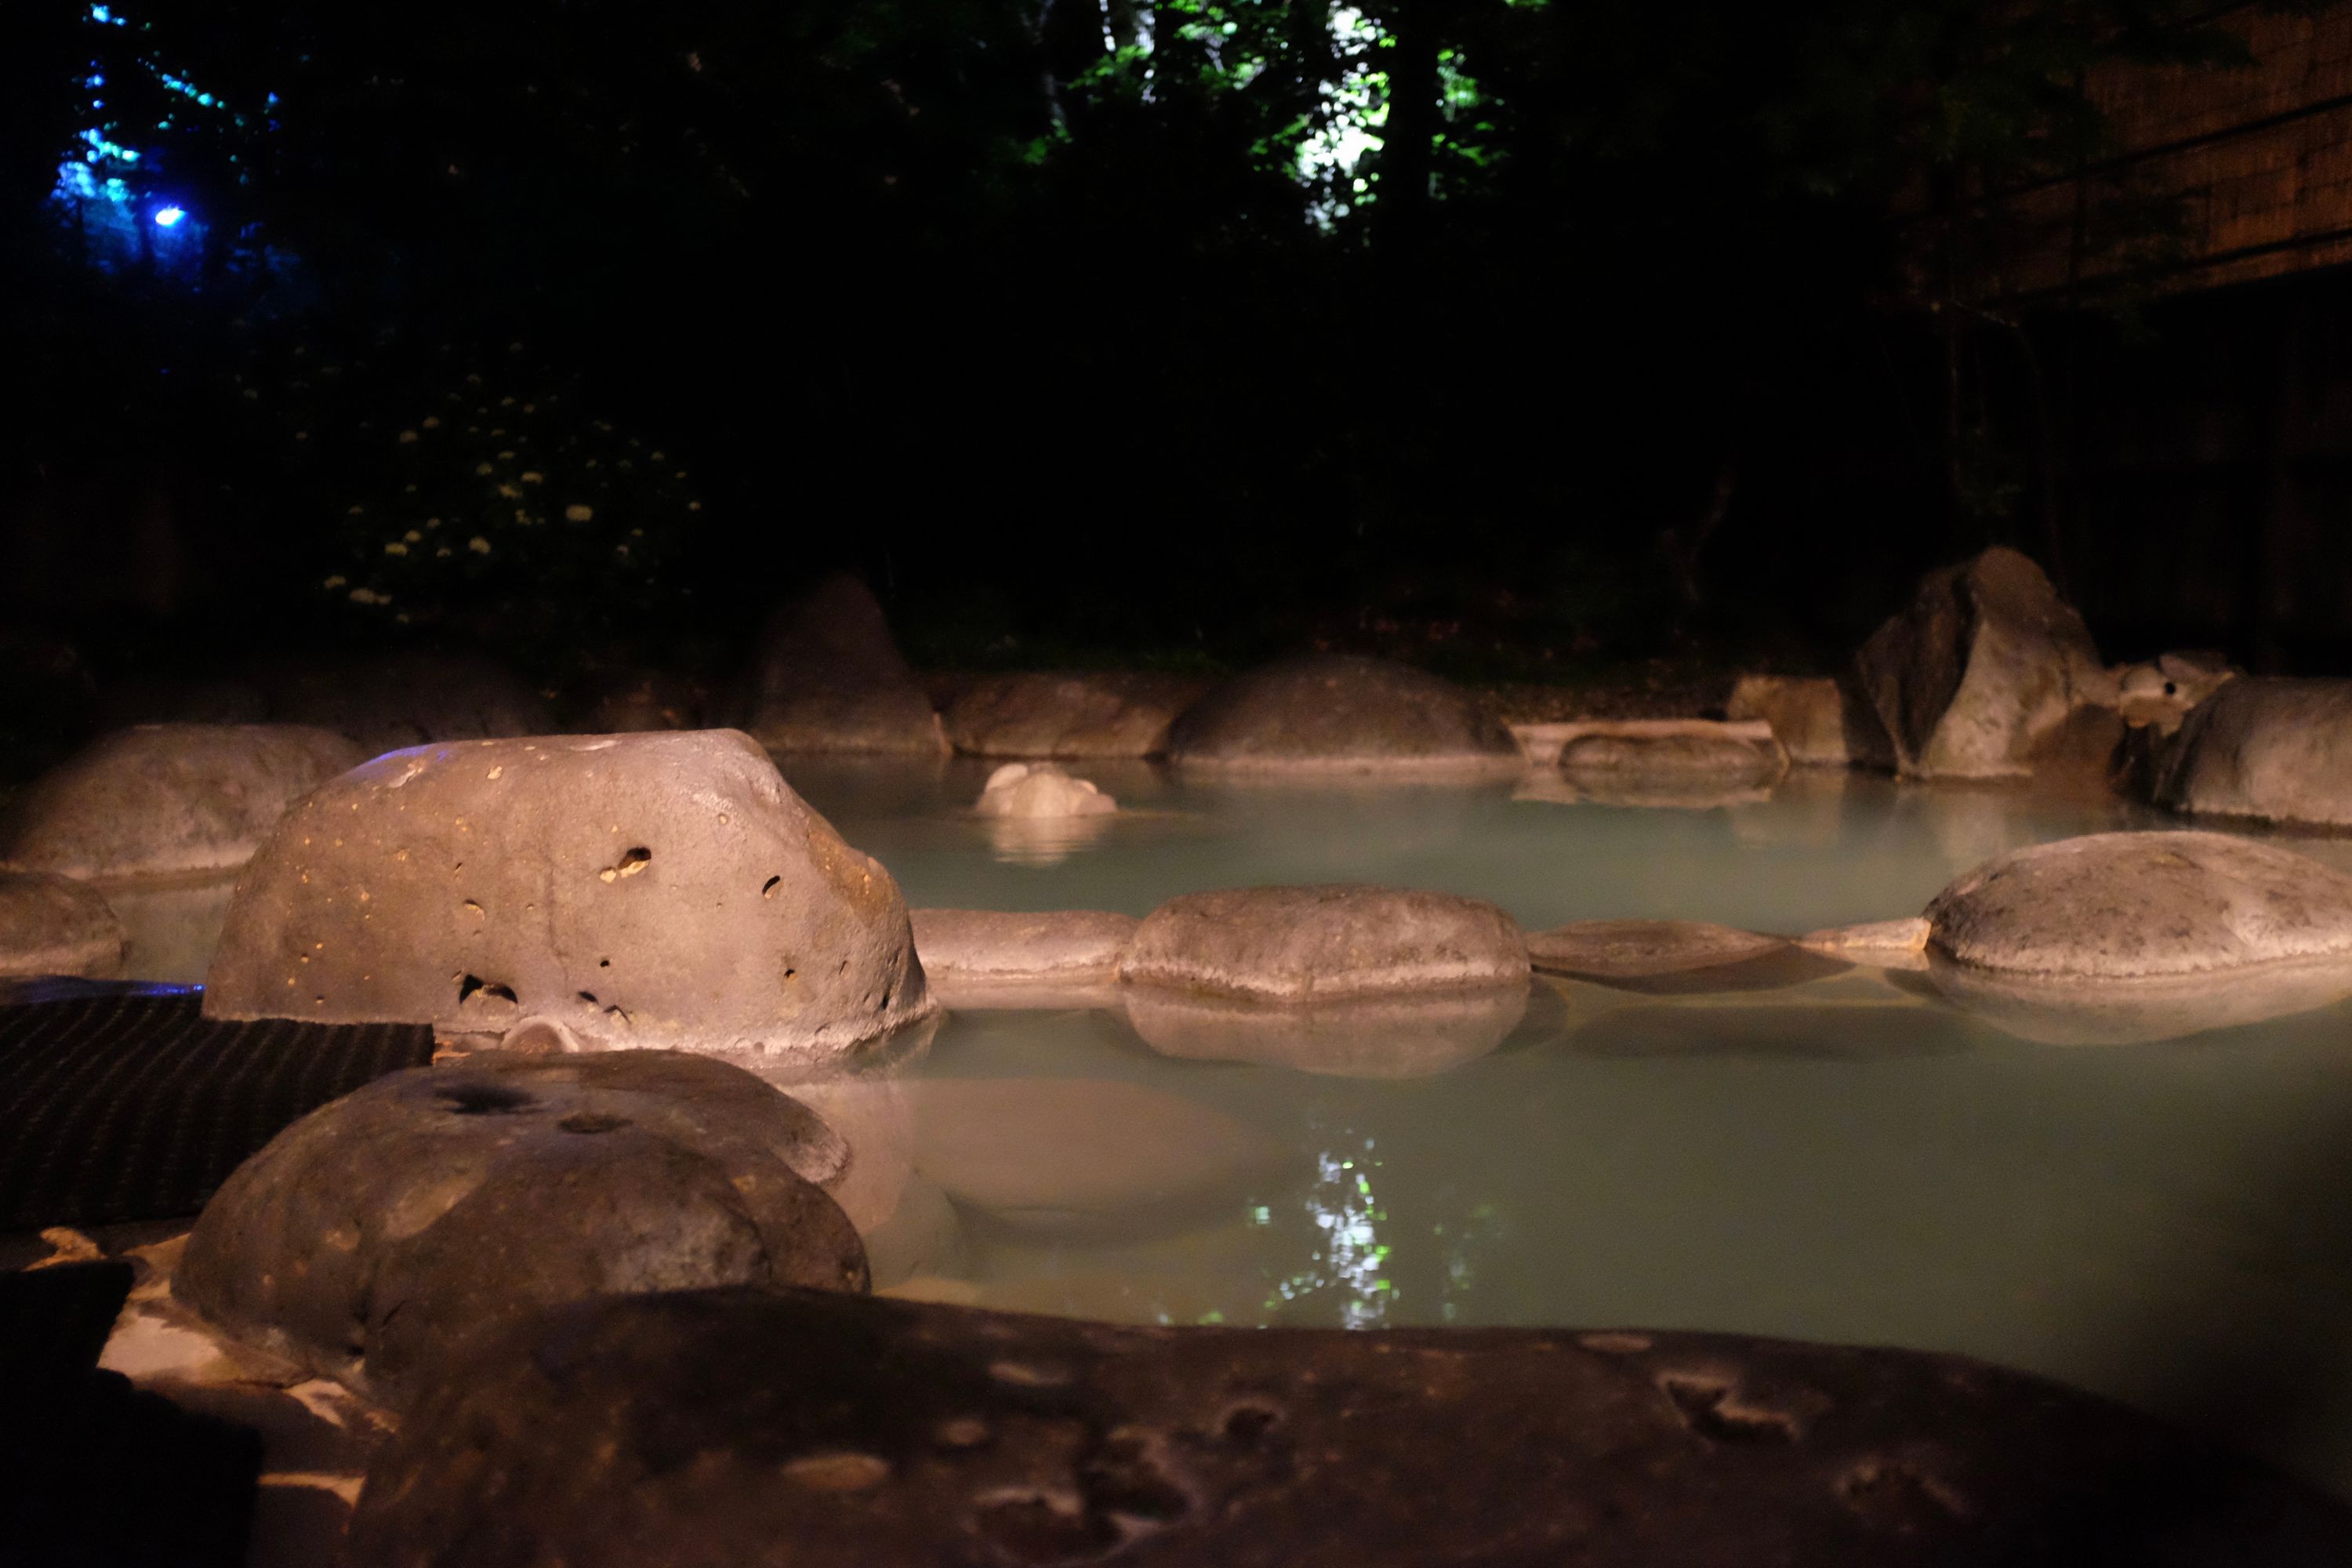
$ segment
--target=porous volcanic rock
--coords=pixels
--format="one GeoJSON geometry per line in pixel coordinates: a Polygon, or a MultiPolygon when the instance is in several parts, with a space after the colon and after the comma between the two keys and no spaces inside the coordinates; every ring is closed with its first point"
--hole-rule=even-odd
{"type": "Polygon", "coordinates": [[[1491,902],[1442,893],[1343,884],[1231,889],[1180,896],[1153,910],[1138,927],[1121,963],[1120,977],[1128,983],[1245,998],[1295,1002],[1411,992],[1525,986],[1530,972],[1526,942],[1513,919],[1491,902]]]}
{"type": "Polygon", "coordinates": [[[1050,763],[1010,763],[992,772],[974,806],[984,817],[1053,818],[1109,815],[1117,811],[1117,801],[1090,782],[1072,775],[1050,763]]]}
{"type": "Polygon", "coordinates": [[[1802,983],[1844,970],[1845,963],[1804,950],[1786,940],[1705,922],[1654,920],[1585,921],[1528,934],[1527,941],[1533,966],[1539,971],[1630,990],[1663,993],[1771,989],[1802,983]]]}
{"type": "Polygon", "coordinates": [[[2217,973],[2265,964],[2352,962],[2352,876],[2268,843],[2209,831],[2108,833],[2066,839],[2004,854],[1953,882],[1927,909],[1930,953],[1978,969],[2016,974],[2117,980],[2217,973]]]}
{"type": "Polygon", "coordinates": [[[2249,677],[2225,682],[2189,714],[2158,761],[2153,793],[2156,804],[2188,814],[2334,826],[2352,826],[2352,680],[2249,677]]]}
{"type": "Polygon", "coordinates": [[[929,909],[912,910],[914,939],[928,983],[948,1007],[993,1000],[1002,1005],[1038,988],[1056,992],[1105,989],[1116,985],[1119,961],[1139,923],[1133,916],[1097,910],[1001,911],[929,909]]]}
{"type": "Polygon", "coordinates": [[[84,884],[54,874],[0,872],[0,977],[68,976],[104,979],[121,975],[126,942],[124,928],[102,895],[84,884]]]}
{"type": "Polygon", "coordinates": [[[2036,748],[2059,731],[2077,707],[2112,687],[2080,615],[2060,598],[2038,565],[2015,550],[1997,546],[1969,561],[1929,574],[1908,607],[1881,626],[1858,652],[1855,669],[1861,690],[1890,741],[1896,770],[1911,776],[1994,777],[2030,774],[2036,748]]]}
{"type": "Polygon", "coordinates": [[[1523,984],[1500,987],[1358,997],[1305,1004],[1267,1003],[1142,985],[1125,986],[1123,1000],[1129,1021],[1144,1041],[1161,1055],[1181,1059],[1249,1062],[1329,1076],[1382,1079],[1420,1078],[1440,1073],[1490,1054],[1517,1026],[1528,1008],[1529,988],[1523,984]]]}
{"type": "Polygon", "coordinates": [[[483,1052],[455,1065],[404,1070],[330,1103],[293,1124],[234,1172],[198,1218],[173,1280],[174,1293],[227,1331],[397,1407],[417,1388],[423,1369],[466,1337],[547,1306],[592,1295],[740,1284],[865,1290],[866,1266],[856,1229],[817,1183],[841,1175],[845,1147],[814,1114],[750,1075],[720,1062],[670,1052],[619,1052],[557,1058],[483,1052]]]}
{"type": "Polygon", "coordinates": [[[836,574],[775,612],[761,633],[744,706],[743,726],[771,751],[945,753],[948,742],[929,695],[900,651],[869,588],[853,577],[836,574]]]}
{"type": "Polygon", "coordinates": [[[524,736],[548,732],[555,728],[547,698],[515,671],[485,658],[416,651],[348,665],[305,665],[266,671],[259,677],[274,718],[328,729],[352,739],[368,756],[427,742],[524,736]]]}
{"type": "Polygon", "coordinates": [[[2086,1563],[2295,1568],[2352,1555],[2352,1510],[2298,1483],[2101,1399],[1979,1363],[1932,1354],[1682,1332],[1129,1327],[811,1291],[733,1290],[580,1302],[511,1331],[443,1381],[375,1459],[351,1528],[352,1561],[461,1568],[557,1561],[581,1568],[658,1562],[690,1568],[766,1561],[789,1542],[793,1564],[1219,1564],[1223,1568],[1437,1563],[1593,1568],[1782,1568],[1796,1563],[2077,1568],[2086,1563]]]}
{"type": "Polygon", "coordinates": [[[931,1011],[898,888],[879,863],[850,847],[786,785],[765,753],[744,734],[710,731],[457,742],[392,752],[346,774],[291,812],[240,880],[206,984],[207,1016],[430,1022],[444,1033],[499,1036],[530,1017],[550,1019],[592,1049],[649,1046],[829,1059],[931,1011]]]}
{"type": "Polygon", "coordinates": [[[1519,753],[1507,730],[1475,695],[1434,675],[1394,661],[1340,655],[1313,655],[1285,660],[1226,680],[1178,717],[1169,731],[1168,754],[1182,764],[1243,770],[1340,769],[1371,771],[1515,771],[1519,753]]]}
{"type": "Polygon", "coordinates": [[[1158,755],[1165,749],[1171,722],[1209,688],[1202,678],[1147,672],[1023,672],[982,676],[962,686],[942,713],[947,737],[958,751],[981,756],[1063,758],[1130,758],[1158,755]]]}
{"type": "Polygon", "coordinates": [[[320,784],[364,760],[361,750],[339,735],[303,726],[162,724],[115,731],[33,783],[12,805],[0,832],[0,869],[48,872],[99,882],[193,876],[235,869],[253,857],[281,816],[320,784]]]}

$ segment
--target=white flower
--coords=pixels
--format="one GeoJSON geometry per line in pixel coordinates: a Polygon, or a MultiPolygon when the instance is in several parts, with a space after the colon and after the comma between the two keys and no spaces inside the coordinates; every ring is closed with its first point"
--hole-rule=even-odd
{"type": "Polygon", "coordinates": [[[398,434],[398,443],[404,445],[416,443],[420,437],[415,430],[404,430],[398,434]]]}
{"type": "Polygon", "coordinates": [[[356,516],[362,515],[364,511],[363,506],[354,505],[348,509],[348,515],[356,516]]]}
{"type": "Polygon", "coordinates": [[[511,500],[520,499],[522,493],[518,486],[502,483],[497,487],[497,492],[501,498],[511,500]]]}
{"type": "Polygon", "coordinates": [[[491,547],[489,542],[486,538],[477,535],[468,540],[468,549],[476,553],[486,555],[490,552],[491,547]]]}
{"type": "Polygon", "coordinates": [[[573,522],[585,522],[593,520],[594,509],[587,504],[572,503],[565,508],[564,515],[567,521],[573,522]]]}
{"type": "Polygon", "coordinates": [[[446,545],[437,548],[435,553],[436,558],[446,558],[452,555],[452,550],[446,545]]]}
{"type": "Polygon", "coordinates": [[[324,580],[322,587],[327,590],[332,590],[347,586],[347,577],[338,574],[329,576],[324,580]]]}
{"type": "Polygon", "coordinates": [[[308,435],[307,431],[298,431],[293,435],[293,439],[297,441],[304,441],[308,439],[308,435]]]}
{"type": "Polygon", "coordinates": [[[436,517],[427,519],[424,526],[427,529],[436,529],[441,526],[442,520],[436,517]]]}
{"type": "Polygon", "coordinates": [[[404,556],[408,553],[408,548],[405,542],[398,541],[389,541],[383,545],[384,552],[387,555],[404,556]]]}
{"type": "Polygon", "coordinates": [[[520,476],[522,482],[528,484],[538,484],[543,482],[543,477],[539,471],[525,471],[520,476]]]}
{"type": "Polygon", "coordinates": [[[438,428],[441,422],[437,416],[432,416],[425,418],[421,423],[424,428],[438,428]]]}
{"type": "Polygon", "coordinates": [[[380,594],[362,587],[352,590],[349,596],[352,602],[363,605],[389,605],[392,601],[392,595],[380,594]]]}
{"type": "MultiPolygon", "coordinates": [[[[514,451],[510,449],[498,451],[497,456],[499,460],[512,460],[516,455],[514,451]]],[[[502,432],[493,431],[493,435],[502,434],[502,432]]]]}
{"type": "Polygon", "coordinates": [[[423,536],[419,531],[412,529],[404,535],[406,542],[414,543],[422,542],[423,536]]]}
{"type": "Polygon", "coordinates": [[[516,400],[511,395],[499,399],[499,406],[504,407],[513,406],[516,400]]]}
{"type": "Polygon", "coordinates": [[[494,471],[493,465],[486,461],[478,464],[475,472],[477,476],[488,476],[494,471]]]}
{"type": "Polygon", "coordinates": [[[698,500],[688,502],[688,510],[690,511],[699,511],[701,509],[701,503],[698,500]]]}

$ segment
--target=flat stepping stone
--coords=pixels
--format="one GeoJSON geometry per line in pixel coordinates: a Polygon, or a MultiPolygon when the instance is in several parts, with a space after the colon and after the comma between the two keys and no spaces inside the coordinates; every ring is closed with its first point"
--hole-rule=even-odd
{"type": "Polygon", "coordinates": [[[289,1127],[229,1177],[198,1218],[173,1279],[173,1294],[228,1332],[397,1409],[429,1382],[429,1369],[460,1342],[540,1308],[595,1294],[740,1284],[865,1290],[868,1266],[852,1222],[817,1184],[845,1173],[849,1151],[814,1113],[737,1067],[679,1052],[615,1052],[552,1058],[491,1053],[393,1076],[332,1102],[289,1127]]]}
{"type": "Polygon", "coordinates": [[[700,1563],[765,1563],[787,1545],[795,1568],[886,1563],[1223,1565],[1453,1563],[1594,1568],[1781,1568],[1793,1563],[2072,1568],[2088,1562],[2283,1568],[2352,1559],[2352,1510],[2306,1487],[2101,1399],[1958,1357],[1705,1334],[1638,1331],[1144,1328],[812,1292],[730,1291],[599,1300],[556,1311],[488,1344],[436,1387],[377,1458],[352,1523],[352,1560],[470,1568],[540,1560],[584,1568],[675,1561],[684,1541],[700,1563]]]}
{"type": "Polygon", "coordinates": [[[385,1074],[430,1061],[432,1031],[420,1026],[221,1022],[204,1019],[195,991],[129,985],[18,984],[0,995],[0,1232],[194,1215],[236,1167],[302,1114],[385,1074]]]}
{"type": "Polygon", "coordinates": [[[1160,905],[1141,921],[1121,963],[1121,979],[1136,984],[1265,1001],[1297,1002],[1384,994],[1523,986],[1530,971],[1525,940],[1511,917],[1491,903],[1448,894],[1339,884],[1233,889],[1181,896],[1160,905]]]}
{"type": "MultiPolygon", "coordinates": [[[[1119,962],[1139,922],[1132,916],[1096,910],[1004,911],[922,909],[911,911],[915,945],[929,987],[946,1005],[1024,1005],[1024,996],[1080,995],[1097,1000],[1116,986],[1119,962]]],[[[1056,1001],[1042,1000],[1027,1005],[1057,1005],[1056,1001]]]]}
{"type": "Polygon", "coordinates": [[[1530,960],[1538,971],[1631,990],[1653,992],[1695,992],[1768,989],[1797,984],[1843,971],[1846,963],[1807,951],[1786,940],[1706,922],[1651,920],[1580,921],[1528,935],[1530,960]]]}

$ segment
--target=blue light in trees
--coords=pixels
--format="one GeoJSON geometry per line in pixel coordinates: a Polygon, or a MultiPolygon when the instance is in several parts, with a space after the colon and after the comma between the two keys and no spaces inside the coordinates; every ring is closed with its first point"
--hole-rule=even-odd
{"type": "Polygon", "coordinates": [[[168,229],[174,226],[184,220],[186,216],[184,210],[175,205],[168,205],[158,210],[153,216],[153,221],[159,226],[168,229]]]}

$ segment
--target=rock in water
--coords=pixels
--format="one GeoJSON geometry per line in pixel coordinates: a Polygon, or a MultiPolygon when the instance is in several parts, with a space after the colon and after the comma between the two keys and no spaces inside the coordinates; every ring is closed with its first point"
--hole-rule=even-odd
{"type": "Polygon", "coordinates": [[[831,1059],[931,1011],[899,889],[881,865],[849,847],[786,785],[764,752],[740,732],[710,731],[462,742],[392,752],[342,776],[289,816],[240,881],[206,984],[208,1017],[428,1022],[446,1034],[497,1037],[527,1019],[544,1018],[593,1048],[651,1046],[831,1059]]]}
{"type": "Polygon", "coordinates": [[[2079,613],[2061,600],[2037,564],[2016,551],[1997,546],[1969,561],[1928,574],[1910,606],[1880,626],[1856,656],[1859,686],[1891,742],[1896,770],[1911,776],[1996,777],[2029,774],[2037,747],[2058,732],[2079,705],[2112,686],[2079,613]]]}
{"type": "Polygon", "coordinates": [[[1024,673],[982,676],[958,692],[942,715],[949,740],[958,751],[982,756],[1074,758],[1132,758],[1157,755],[1165,749],[1171,721],[1203,693],[1207,683],[1196,678],[1140,672],[1024,673]]]}
{"type": "Polygon", "coordinates": [[[1882,765],[1887,762],[1879,724],[1859,696],[1833,679],[1748,675],[1739,677],[1726,708],[1727,717],[1732,721],[1762,720],[1768,723],[1795,765],[1805,766],[1882,765]]]}
{"type": "Polygon", "coordinates": [[[1472,1563],[1501,1568],[1772,1568],[1812,1564],[2294,1568],[2352,1559],[2352,1511],[2305,1487],[2101,1399],[1957,1357],[1703,1334],[1630,1331],[1136,1328],[817,1292],[701,1291],[568,1306],[483,1347],[415,1411],[373,1466],[347,1542],[352,1562],[486,1568],[519,1563],[720,1565],[789,1560],[798,1568],[879,1564],[1296,1565],[1472,1563]]]}
{"type": "Polygon", "coordinates": [[[1531,973],[1526,943],[1516,921],[1491,902],[1441,893],[1349,885],[1240,889],[1181,896],[1153,910],[1139,925],[1120,964],[1123,982],[1283,1003],[1325,1001],[1340,997],[1525,985],[1531,973]]]}
{"type": "Polygon", "coordinates": [[[762,745],[776,751],[893,752],[940,755],[949,748],[929,697],[899,650],[871,590],[853,577],[837,574],[776,612],[761,634],[742,722],[762,745]]]}
{"type": "Polygon", "coordinates": [[[364,760],[361,749],[337,734],[297,725],[161,724],[115,731],[37,781],[14,803],[0,831],[0,869],[47,872],[100,882],[192,876],[236,869],[253,857],[284,813],[320,784],[364,760]]]}
{"type": "Polygon", "coordinates": [[[913,935],[928,982],[945,1005],[1059,1005],[1062,998],[1096,998],[1116,987],[1118,963],[1138,924],[1135,917],[1105,911],[1076,910],[1015,912],[936,909],[912,910],[913,935]]]}
{"type": "Polygon", "coordinates": [[[993,771],[974,807],[982,816],[1046,818],[1110,815],[1118,810],[1116,799],[1103,793],[1090,781],[1076,777],[1050,763],[1010,763],[993,771]]]}
{"type": "Polygon", "coordinates": [[[2158,760],[2153,795],[2158,805],[2188,814],[2333,826],[2352,826],[2352,680],[2243,678],[2223,683],[2190,712],[2158,760]]]}
{"type": "Polygon", "coordinates": [[[2317,959],[2352,959],[2352,877],[2268,843],[2205,831],[2098,834],[2040,845],[2000,857],[1950,884],[1926,910],[1931,951],[1975,968],[2031,974],[2111,979],[2213,973],[2256,965],[2317,959]]]}
{"type": "Polygon", "coordinates": [[[741,1284],[864,1290],[867,1268],[856,1229],[816,1183],[841,1177],[847,1160],[842,1142],[810,1111],[747,1073],[719,1062],[667,1052],[622,1052],[556,1059],[485,1052],[455,1066],[408,1069],[330,1103],[289,1128],[233,1173],[199,1217],[175,1278],[174,1291],[225,1330],[397,1407],[430,1384],[425,1371],[472,1336],[548,1306],[597,1295],[741,1284]]]}
{"type": "Polygon", "coordinates": [[[106,900],[97,890],[66,878],[48,874],[0,872],[0,978],[47,976],[111,978],[121,973],[126,941],[124,927],[106,900]]]}
{"type": "Polygon", "coordinates": [[[1185,765],[1269,772],[1297,770],[1517,772],[1520,755],[1507,729],[1474,695],[1440,678],[1394,661],[1336,655],[1316,655],[1286,660],[1223,682],[1183,713],[1170,729],[1169,754],[1185,765]]]}

